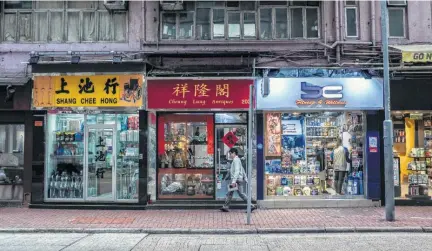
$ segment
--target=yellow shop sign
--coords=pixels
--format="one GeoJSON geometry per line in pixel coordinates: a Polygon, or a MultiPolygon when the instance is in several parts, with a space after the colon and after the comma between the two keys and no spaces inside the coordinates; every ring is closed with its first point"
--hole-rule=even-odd
{"type": "Polygon", "coordinates": [[[419,62],[421,63],[432,62],[432,53],[431,51],[427,52],[413,52],[403,51],[402,54],[402,58],[403,62],[419,62]]]}
{"type": "Polygon", "coordinates": [[[83,75],[81,76],[34,76],[33,99],[33,107],[37,108],[62,107],[142,107],[142,91],[143,75],[83,75]]]}

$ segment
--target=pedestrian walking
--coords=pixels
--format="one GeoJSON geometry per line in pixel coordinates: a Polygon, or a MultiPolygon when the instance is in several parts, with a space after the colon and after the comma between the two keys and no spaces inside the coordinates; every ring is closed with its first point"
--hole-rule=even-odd
{"type": "MultiPolygon", "coordinates": [[[[231,148],[229,152],[229,156],[232,160],[230,171],[231,183],[230,183],[227,195],[224,206],[220,210],[224,212],[229,212],[229,207],[235,190],[243,201],[247,202],[247,197],[244,191],[245,184],[248,182],[247,176],[240,159],[238,156],[238,150],[235,148],[231,148]]],[[[252,211],[256,210],[256,205],[252,205],[251,210],[252,211]]]]}

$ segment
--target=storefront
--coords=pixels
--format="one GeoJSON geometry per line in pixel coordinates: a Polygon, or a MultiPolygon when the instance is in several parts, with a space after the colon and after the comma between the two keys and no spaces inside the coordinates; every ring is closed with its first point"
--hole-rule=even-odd
{"type": "Polygon", "coordinates": [[[396,205],[432,205],[432,190],[431,188],[432,182],[432,104],[428,96],[432,89],[429,78],[422,80],[391,80],[391,102],[393,125],[394,178],[396,205]]]}
{"type": "MultiPolygon", "coordinates": [[[[247,110],[249,106],[249,87],[254,81],[245,79],[152,79],[147,81],[148,97],[148,108],[155,118],[155,143],[153,147],[149,146],[149,151],[156,151],[156,160],[153,164],[149,164],[149,179],[155,181],[149,184],[148,190],[153,200],[223,200],[227,191],[227,177],[230,161],[227,157],[227,153],[232,146],[238,149],[240,157],[244,158],[247,151],[247,125],[248,119],[247,110]]],[[[243,159],[243,165],[248,169],[245,159],[243,159]]]]}
{"type": "Polygon", "coordinates": [[[27,175],[31,169],[31,149],[27,146],[32,140],[28,138],[32,136],[31,125],[31,118],[32,116],[30,108],[31,84],[27,78],[17,85],[12,85],[8,83],[4,85],[0,85],[0,205],[4,204],[11,205],[21,205],[24,201],[24,194],[29,192],[29,183],[31,179],[31,175],[27,175]]]}
{"type": "Polygon", "coordinates": [[[47,113],[37,121],[37,126],[43,129],[45,144],[44,154],[43,185],[43,203],[118,203],[138,203],[145,204],[147,196],[140,196],[140,188],[142,180],[139,173],[144,169],[143,154],[146,148],[142,149],[143,134],[146,132],[141,130],[147,119],[147,114],[141,110],[143,102],[143,75],[139,74],[99,74],[98,75],[74,74],[56,76],[34,75],[33,100],[33,109],[43,110],[47,113]]]}
{"type": "Polygon", "coordinates": [[[259,81],[257,87],[257,109],[260,114],[257,119],[259,135],[258,139],[258,180],[261,184],[258,189],[258,199],[262,201],[262,205],[279,207],[335,206],[353,206],[353,200],[356,206],[373,205],[372,200],[380,200],[380,193],[374,189],[380,187],[380,140],[378,111],[383,109],[383,89],[381,81],[375,79],[353,78],[270,78],[268,84],[268,93],[262,92],[264,81],[259,81]],[[325,200],[324,204],[313,201],[325,200]]]}

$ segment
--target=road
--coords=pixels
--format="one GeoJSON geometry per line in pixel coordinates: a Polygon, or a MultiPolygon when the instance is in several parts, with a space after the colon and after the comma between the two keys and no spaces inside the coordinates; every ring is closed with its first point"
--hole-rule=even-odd
{"type": "Polygon", "coordinates": [[[121,233],[108,233],[94,234],[72,233],[0,233],[0,250],[5,251],[27,251],[90,250],[94,251],[101,250],[106,251],[113,250],[117,251],[142,250],[149,251],[153,250],[172,251],[214,251],[218,250],[229,251],[251,251],[280,250],[301,251],[368,250],[432,250],[432,234],[424,233],[360,233],[338,234],[279,234],[257,235],[156,235],[121,233]]]}

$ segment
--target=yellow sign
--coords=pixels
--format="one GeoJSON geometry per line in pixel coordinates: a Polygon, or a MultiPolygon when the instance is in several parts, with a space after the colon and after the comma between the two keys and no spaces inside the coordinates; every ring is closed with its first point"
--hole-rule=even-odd
{"type": "Polygon", "coordinates": [[[432,62],[432,53],[431,51],[427,52],[413,52],[403,51],[402,54],[402,61],[405,62],[424,62],[422,63],[428,62],[432,62]]]}
{"type": "Polygon", "coordinates": [[[86,75],[82,76],[34,76],[33,99],[33,107],[37,108],[60,107],[142,107],[142,85],[143,79],[142,75],[86,75]]]}

